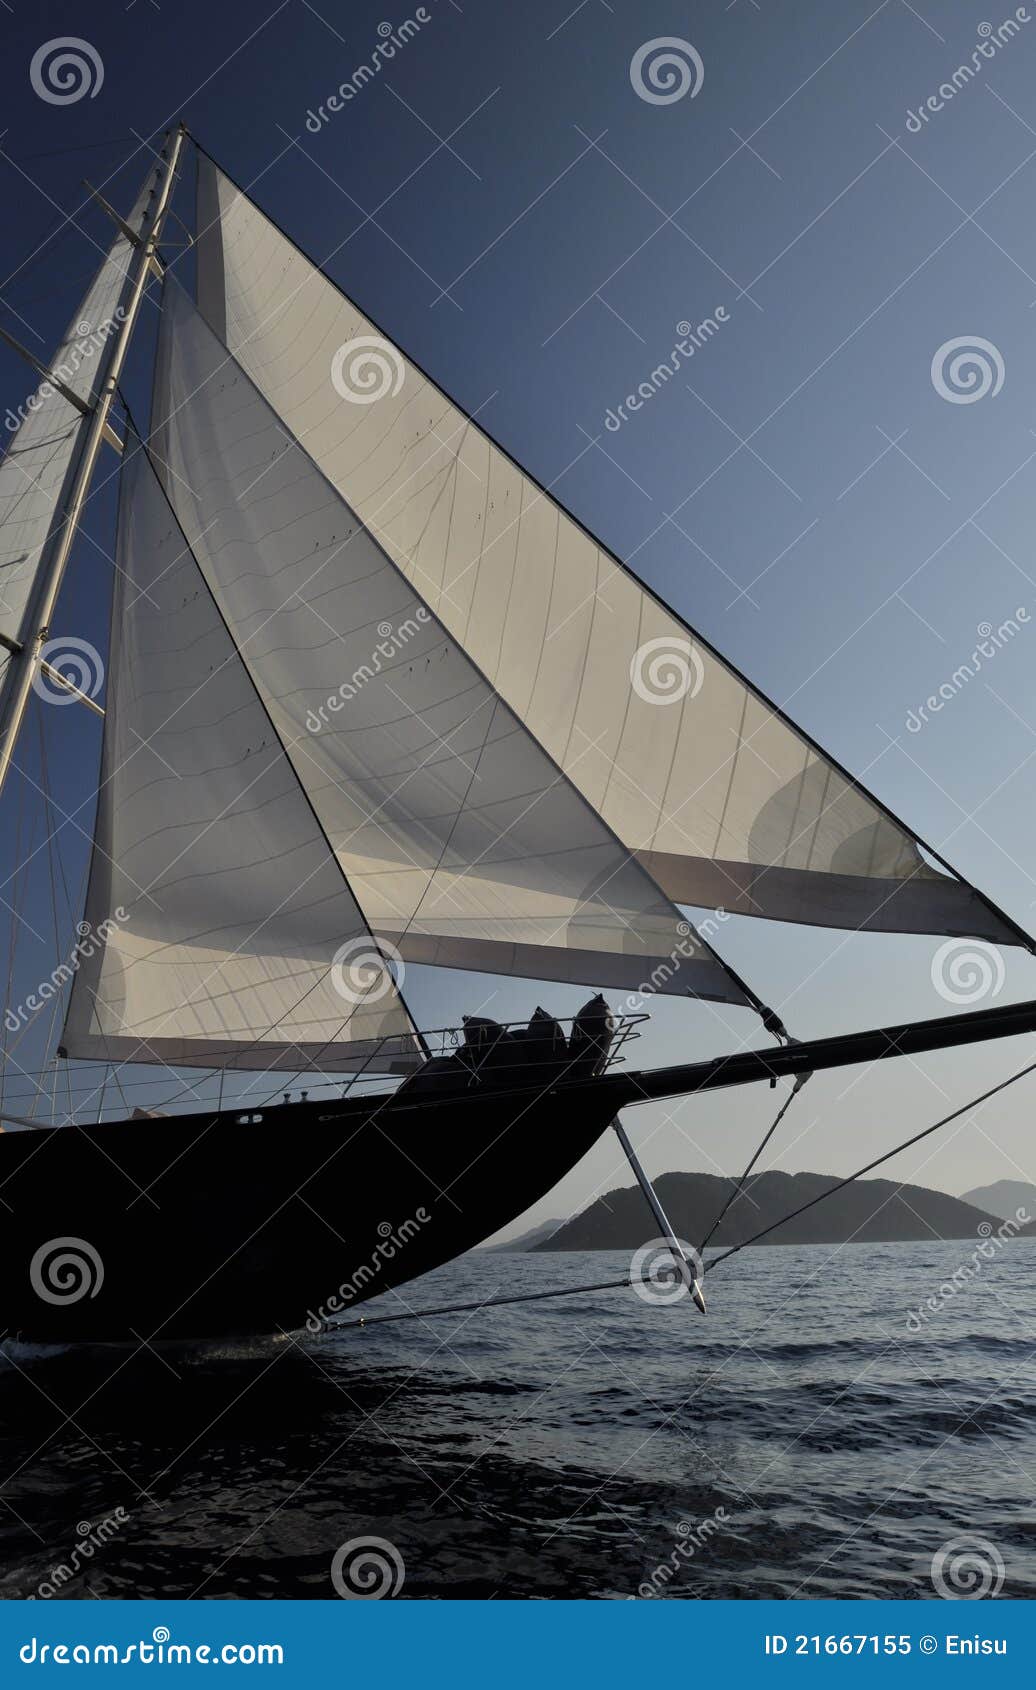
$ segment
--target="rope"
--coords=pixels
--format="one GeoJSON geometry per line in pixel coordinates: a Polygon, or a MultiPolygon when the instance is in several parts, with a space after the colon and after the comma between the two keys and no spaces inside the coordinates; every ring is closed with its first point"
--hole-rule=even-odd
{"type": "MultiPolygon", "coordinates": [[[[39,744],[41,783],[48,833],[48,853],[52,853],[60,878],[69,920],[75,922],[75,907],[82,908],[82,902],[73,906],[61,851],[57,843],[57,830],[54,823],[54,804],[50,779],[47,730],[43,720],[43,714],[39,713],[39,744]]],[[[55,925],[57,929],[56,901],[55,903],[55,925]]]]}
{"type": "Polygon", "coordinates": [[[806,1073],[797,1077],[792,1088],[780,1108],[741,1176],[733,1184],[729,1194],[698,1250],[699,1257],[703,1257],[705,1249],[722,1222],[735,1199],[740,1195],[749,1176],[789,1109],[797,1093],[813,1075],[806,1073]]]}
{"type": "MultiPolygon", "coordinates": [[[[60,966],[63,960],[60,938],[55,850],[54,820],[50,794],[44,735],[43,712],[37,709],[36,716],[38,733],[40,788],[43,800],[42,811],[45,832],[46,862],[48,871],[53,938],[56,966],[60,966]]],[[[49,1050],[56,1046],[55,1030],[58,1024],[61,1002],[60,994],[55,993],[51,1007],[45,1048],[49,1050]]],[[[56,1101],[59,1073],[56,1056],[51,1058],[52,1069],[50,1107],[52,1121],[57,1114],[56,1101]]],[[[38,1099],[34,1099],[32,1113],[35,1117],[38,1099]]]]}
{"type": "Polygon", "coordinates": [[[427,1318],[432,1316],[479,1311],[492,1307],[619,1288],[627,1288],[635,1283],[628,1274],[624,1279],[538,1292],[512,1295],[473,1302],[438,1306],[396,1314],[375,1316],[368,1319],[361,1317],[355,1320],[323,1322],[323,1331],[358,1329],[377,1324],[427,1318]]]}
{"type": "Polygon", "coordinates": [[[1009,1087],[1017,1081],[1036,1071],[1036,1062],[1033,1062],[887,1152],[873,1160],[856,1171],[753,1235],[728,1249],[704,1265],[703,1271],[708,1272],[741,1250],[771,1233],[791,1219],[795,1218],[864,1175],[1009,1087]]]}
{"type": "Polygon", "coordinates": [[[86,150],[92,150],[124,144],[135,138],[132,134],[89,143],[80,143],[74,146],[64,147],[29,155],[21,155],[16,158],[12,155],[7,155],[11,162],[19,164],[65,155],[71,152],[77,154],[86,150]]]}

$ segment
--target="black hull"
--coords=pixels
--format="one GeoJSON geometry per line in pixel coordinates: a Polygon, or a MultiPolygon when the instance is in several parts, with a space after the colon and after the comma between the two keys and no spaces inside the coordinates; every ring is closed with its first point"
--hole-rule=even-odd
{"type": "MultiPolygon", "coordinates": [[[[154,1342],[274,1334],[342,1314],[477,1245],[542,1197],[579,1161],[624,1106],[891,1058],[1036,1031],[1036,999],[1022,1003],[653,1070],[578,1079],[570,1061],[555,1079],[514,1067],[507,1086],[446,1086],[418,1099],[406,1087],[396,1098],[282,1105],[243,1119],[236,1111],[0,1135],[0,1336],[43,1342],[154,1342]],[[63,1294],[60,1247],[93,1250],[104,1272],[81,1260],[89,1282],[82,1295],[63,1294]]],[[[974,1101],[921,1133],[933,1132],[973,1106],[974,1101]]],[[[897,1148],[858,1171],[870,1173],[897,1148]]]]}
{"type": "Polygon", "coordinates": [[[0,1334],[40,1343],[158,1342],[275,1334],[339,1316],[474,1247],[546,1194],[586,1153],[611,1120],[615,1105],[607,1087],[589,1086],[577,1101],[548,1092],[436,1099],[434,1105],[367,1099],[280,1105],[243,1119],[239,1114],[193,1115],[3,1135],[0,1143],[0,1334]]]}

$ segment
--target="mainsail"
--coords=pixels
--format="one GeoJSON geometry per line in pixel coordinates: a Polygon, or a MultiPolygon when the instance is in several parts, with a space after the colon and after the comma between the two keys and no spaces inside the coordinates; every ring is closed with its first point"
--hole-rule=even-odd
{"type": "Polygon", "coordinates": [[[667,897],[679,903],[823,926],[892,932],[967,933],[1009,944],[1021,937],[973,888],[930,863],[913,836],[662,604],[402,353],[205,155],[199,155],[198,298],[207,319],[289,430],[513,712],[667,897]]]}
{"type": "Polygon", "coordinates": [[[420,1047],[390,971],[377,963],[377,949],[275,736],[144,450],[136,447],[123,464],[104,751],[83,947],[64,1032],[64,1051],[74,1057],[230,1068],[404,1071],[420,1059],[420,1047]]]}
{"type": "MultiPolygon", "coordinates": [[[[34,590],[45,546],[61,520],[65,497],[75,471],[88,419],[52,382],[43,381],[25,405],[0,466],[0,635],[19,646],[29,637],[34,590]]],[[[129,273],[134,244],[120,231],[71,322],[50,366],[67,388],[88,404],[96,395],[106,365],[110,339],[118,321],[118,308],[129,273]]],[[[0,724],[2,728],[4,683],[13,656],[7,643],[0,647],[0,724]]],[[[147,195],[143,191],[127,221],[130,228],[139,232],[147,195]]],[[[7,411],[8,425],[19,413],[7,411]]]]}

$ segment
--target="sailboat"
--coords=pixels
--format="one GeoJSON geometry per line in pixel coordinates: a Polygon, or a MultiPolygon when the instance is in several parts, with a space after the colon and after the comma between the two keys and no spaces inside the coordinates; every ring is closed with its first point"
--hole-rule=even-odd
{"type": "MultiPolygon", "coordinates": [[[[676,1273],[702,1309],[702,1265],[675,1236],[618,1114],[622,1108],[727,1085],[801,1083],[810,1073],[1034,1030],[1036,1001],[800,1043],[721,955],[689,908],[856,931],[971,936],[984,944],[1033,946],[1029,935],[926,845],[626,568],[331,280],[181,125],[170,131],[134,207],[123,217],[96,195],[114,225],[113,244],[50,365],[26,354],[43,379],[0,465],[0,784],[10,775],[30,705],[41,687],[104,718],[86,906],[59,982],[65,1005],[58,1061],[221,1075],[218,1104],[48,1123],[0,1109],[0,1326],[8,1336],[49,1344],[176,1342],[295,1332],[328,1306],[353,1309],[478,1245],[547,1194],[609,1130],[617,1132],[676,1273]],[[117,457],[119,493],[107,689],[102,707],[82,670],[52,655],[54,614],[98,464],[117,457]],[[407,966],[586,986],[594,996],[569,1028],[541,1009],[520,1029],[476,1017],[433,1035],[417,1026],[404,991],[407,966]],[[726,1005],[760,1019],[759,1047],[662,1069],[626,1065],[640,1016],[612,1013],[603,994],[659,994],[726,1005]],[[160,304],[149,423],[139,428],[121,393],[127,353],[146,295],[160,304]],[[162,248],[174,192],[194,151],[196,290],[187,292],[162,248]],[[309,1092],[223,1101],[222,1079],[252,1073],[309,1092]]],[[[25,1005],[7,1006],[7,1033],[27,1024],[25,1005]]]]}

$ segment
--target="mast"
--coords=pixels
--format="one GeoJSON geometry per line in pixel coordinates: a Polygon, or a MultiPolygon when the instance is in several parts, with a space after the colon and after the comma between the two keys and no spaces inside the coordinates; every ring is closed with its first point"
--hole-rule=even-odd
{"type": "Polygon", "coordinates": [[[165,134],[158,180],[152,192],[155,210],[139,236],[134,235],[137,251],[129,298],[113,344],[107,374],[91,412],[91,420],[61,527],[52,538],[37,587],[32,638],[13,656],[14,668],[5,721],[0,726],[0,792],[8,774],[27,707],[42,648],[48,637],[50,624],[103,442],[113,439],[110,418],[119,381],[150,273],[158,270],[157,247],[175,183],[186,130],[182,124],[165,134]]]}

